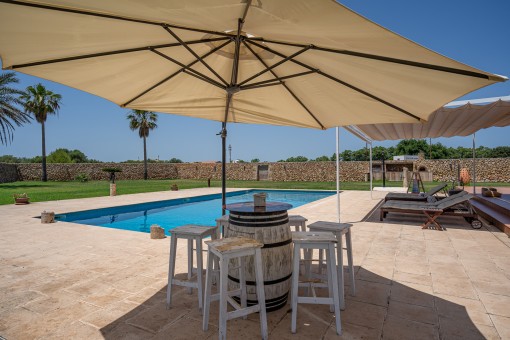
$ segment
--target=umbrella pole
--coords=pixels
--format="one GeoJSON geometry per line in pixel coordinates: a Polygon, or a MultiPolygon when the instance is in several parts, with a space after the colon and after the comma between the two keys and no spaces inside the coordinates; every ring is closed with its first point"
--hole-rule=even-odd
{"type": "Polygon", "coordinates": [[[226,205],[226,143],[227,131],[226,124],[224,121],[222,124],[221,136],[222,142],[222,216],[225,215],[226,205]]]}
{"type": "Polygon", "coordinates": [[[339,153],[339,127],[336,127],[336,182],[337,202],[337,217],[339,224],[341,220],[340,217],[340,187],[339,182],[340,178],[340,174],[339,153]]]}
{"type": "Polygon", "coordinates": [[[475,137],[475,133],[473,133],[472,152],[472,156],[473,178],[473,193],[475,196],[476,192],[476,154],[475,137]]]}
{"type": "Polygon", "coordinates": [[[372,159],[372,143],[370,143],[370,155],[369,168],[370,186],[370,191],[371,199],[373,199],[373,176],[372,159]]]}

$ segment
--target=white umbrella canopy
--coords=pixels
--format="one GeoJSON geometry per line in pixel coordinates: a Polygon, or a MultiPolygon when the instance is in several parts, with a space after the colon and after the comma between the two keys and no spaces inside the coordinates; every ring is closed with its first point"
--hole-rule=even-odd
{"type": "MultiPolygon", "coordinates": [[[[0,0],[0,55],[3,67],[58,82],[105,98],[123,107],[203,118],[222,122],[223,165],[225,161],[226,122],[282,125],[322,129],[339,126],[373,123],[408,123],[426,120],[435,109],[469,92],[506,79],[468,66],[427,49],[384,28],[331,0],[193,0],[140,0],[118,1],[88,0],[62,0],[24,1],[0,0]]],[[[225,166],[222,166],[223,202],[225,206],[225,166]]]]}
{"type": "Polygon", "coordinates": [[[4,69],[12,69],[61,83],[105,98],[124,107],[198,117],[219,121],[297,126],[322,129],[351,124],[413,122],[424,120],[437,108],[467,93],[506,78],[478,70],[438,54],[383,28],[333,1],[281,0],[266,1],[226,0],[206,1],[164,0],[117,2],[97,0],[56,0],[33,2],[0,0],[0,53],[4,69]],[[226,92],[232,93],[229,112],[225,114],[226,92]],[[237,37],[238,25],[242,32],[237,37]],[[240,50],[236,59],[236,46],[240,50]]]}

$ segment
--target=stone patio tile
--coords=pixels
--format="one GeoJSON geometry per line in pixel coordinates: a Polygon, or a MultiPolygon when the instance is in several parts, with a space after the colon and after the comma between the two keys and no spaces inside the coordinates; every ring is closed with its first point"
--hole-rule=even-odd
{"type": "Polygon", "coordinates": [[[383,334],[382,339],[412,339],[417,340],[422,339],[426,340],[435,339],[439,339],[439,332],[437,326],[414,321],[403,319],[393,315],[388,315],[383,328],[383,334]]]}
{"type": "Polygon", "coordinates": [[[490,293],[492,294],[509,296],[510,298],[510,280],[507,279],[501,282],[494,282],[480,281],[472,280],[472,282],[475,288],[478,292],[490,293]]]}
{"type": "Polygon", "coordinates": [[[46,296],[37,292],[25,290],[21,290],[19,291],[15,291],[9,294],[4,296],[4,300],[0,301],[0,315],[4,314],[6,311],[39,299],[46,296]]]}
{"type": "Polygon", "coordinates": [[[493,326],[488,314],[483,304],[478,300],[469,299],[448,295],[436,294],[435,301],[435,305],[439,315],[449,318],[456,319],[461,319],[466,318],[477,324],[489,326],[493,326]]]}
{"type": "Polygon", "coordinates": [[[71,292],[62,291],[51,294],[51,296],[45,296],[38,299],[30,302],[24,305],[22,307],[37,313],[44,314],[52,311],[58,309],[65,307],[74,303],[78,301],[81,295],[71,292]]]}
{"type": "Polygon", "coordinates": [[[427,307],[434,307],[434,298],[431,286],[417,284],[413,283],[407,283],[403,284],[401,283],[393,282],[391,289],[390,301],[392,300],[401,302],[411,304],[427,307]]]}
{"type": "Polygon", "coordinates": [[[166,303],[159,303],[147,308],[133,317],[126,320],[126,323],[139,328],[143,329],[152,333],[157,333],[167,325],[179,319],[185,315],[189,313],[189,308],[177,308],[177,306],[168,310],[166,308],[166,303]]]}
{"type": "Polygon", "coordinates": [[[387,307],[390,290],[390,285],[359,280],[356,280],[356,296],[346,295],[346,308],[349,308],[350,300],[358,301],[376,305],[384,307],[387,307]]]}
{"type": "Polygon", "coordinates": [[[396,271],[394,272],[393,281],[405,284],[406,282],[424,285],[432,286],[432,279],[431,275],[422,275],[404,272],[396,271]]]}
{"type": "MultiPolygon", "coordinates": [[[[166,287],[164,287],[165,293],[161,289],[150,287],[146,287],[148,288],[143,289],[137,293],[130,295],[126,297],[126,301],[134,302],[140,304],[146,305],[147,306],[151,306],[155,304],[164,301],[166,304],[166,287]]],[[[174,287],[174,295],[176,291],[176,289],[181,287],[174,287]]]]}
{"type": "Polygon", "coordinates": [[[122,323],[118,323],[112,328],[102,329],[100,330],[104,338],[104,339],[121,340],[135,340],[148,339],[153,338],[154,334],[142,329],[133,326],[128,324],[122,323]]]}
{"type": "Polygon", "coordinates": [[[389,315],[393,315],[403,319],[424,323],[434,325],[438,325],[438,318],[436,310],[432,308],[400,302],[394,300],[390,300],[388,312],[389,315]]]}
{"type": "Polygon", "coordinates": [[[92,294],[84,297],[80,297],[80,300],[94,305],[100,307],[106,307],[114,303],[125,299],[128,293],[110,287],[103,290],[95,292],[92,294]]]}
{"type": "Polygon", "coordinates": [[[132,293],[136,293],[140,291],[146,287],[152,285],[155,280],[151,278],[139,275],[121,280],[113,283],[113,287],[120,290],[132,293]]]}
{"type": "Polygon", "coordinates": [[[93,294],[99,291],[104,291],[112,287],[105,282],[104,282],[103,278],[99,277],[101,278],[96,278],[89,280],[79,282],[65,289],[68,291],[80,294],[84,296],[88,296],[93,294]]]}
{"type": "Polygon", "coordinates": [[[497,331],[502,339],[510,339],[510,318],[497,315],[490,315],[490,316],[497,331]]]}
{"type": "Polygon", "coordinates": [[[441,338],[446,339],[471,340],[500,339],[500,338],[495,328],[487,326],[474,324],[469,318],[451,318],[440,316],[439,318],[441,338]]]}
{"type": "Polygon", "coordinates": [[[422,263],[417,263],[413,261],[408,261],[397,259],[395,262],[395,270],[400,272],[404,272],[413,274],[422,275],[429,275],[430,273],[430,268],[428,264],[422,263]]]}
{"type": "Polygon", "coordinates": [[[480,292],[479,295],[480,299],[484,305],[488,313],[497,315],[501,316],[510,317],[510,296],[492,294],[480,292]]]}
{"type": "Polygon", "coordinates": [[[478,299],[478,296],[473,287],[469,278],[447,277],[437,277],[433,275],[432,277],[433,281],[433,287],[434,293],[440,294],[444,294],[454,296],[467,298],[472,299],[478,299]]]}
{"type": "Polygon", "coordinates": [[[105,309],[101,309],[80,318],[80,321],[89,325],[99,328],[103,328],[115,322],[119,322],[120,319],[125,320],[130,317],[132,317],[139,313],[144,309],[135,303],[124,301],[119,301],[121,302],[116,303],[105,309]]]}
{"type": "Polygon", "coordinates": [[[392,264],[385,264],[371,263],[369,258],[364,261],[362,265],[359,269],[356,274],[356,278],[361,280],[379,283],[390,285],[391,283],[394,269],[392,264]]]}
{"type": "MultiPolygon", "coordinates": [[[[326,320],[317,317],[312,313],[303,313],[299,308],[297,315],[296,331],[295,335],[291,333],[291,313],[286,314],[284,318],[281,321],[270,333],[270,339],[321,339],[323,335],[327,332],[333,320],[333,314],[330,313],[330,317],[326,320]]],[[[260,339],[260,330],[259,333],[255,333],[256,338],[253,338],[253,334],[248,336],[247,339],[260,339]]],[[[211,337],[211,339],[217,339],[217,334],[211,337]]],[[[241,339],[241,336],[236,338],[241,339]]],[[[245,321],[241,319],[240,321],[245,321]]]]}
{"type": "Polygon", "coordinates": [[[430,270],[433,277],[451,277],[462,278],[467,280],[468,276],[462,264],[460,262],[456,264],[430,263],[430,270]]]}
{"type": "Polygon", "coordinates": [[[104,339],[103,335],[101,334],[100,330],[94,327],[83,323],[79,321],[76,321],[59,328],[56,332],[51,335],[51,339],[58,339],[62,340],[75,339],[100,340],[104,339]]]}
{"type": "MultiPolygon", "coordinates": [[[[205,333],[202,329],[202,321],[189,318],[183,317],[161,329],[151,340],[165,340],[169,339],[176,340],[203,339],[209,338],[213,339],[217,338],[219,331],[217,327],[213,325],[209,325],[208,329],[205,333]]],[[[235,334],[233,338],[237,338],[238,334],[235,334]]],[[[227,329],[228,327],[228,321],[227,323],[227,329]]]]}
{"type": "Polygon", "coordinates": [[[345,311],[341,311],[341,319],[342,323],[345,322],[360,326],[378,329],[382,329],[382,327],[387,310],[387,308],[367,303],[355,301],[349,301],[345,311]]]}
{"type": "MultiPolygon", "coordinates": [[[[382,329],[378,329],[365,327],[348,323],[342,321],[342,332],[341,339],[361,339],[379,339],[382,333],[382,329]]],[[[340,339],[336,332],[335,324],[333,322],[333,325],[329,327],[324,337],[324,340],[340,339]]]]}
{"type": "Polygon", "coordinates": [[[7,310],[0,314],[0,335],[4,333],[7,329],[19,326],[20,325],[29,324],[41,316],[39,314],[21,307],[17,307],[12,309],[7,310]]]}

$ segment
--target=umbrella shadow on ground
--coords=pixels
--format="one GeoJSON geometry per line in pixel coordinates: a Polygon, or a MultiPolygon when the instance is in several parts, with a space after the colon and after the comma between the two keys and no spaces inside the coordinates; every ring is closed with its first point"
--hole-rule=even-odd
{"type": "MultiPolygon", "coordinates": [[[[490,322],[488,315],[471,306],[469,311],[461,302],[465,299],[444,295],[440,298],[433,295],[431,285],[408,282],[404,280],[417,282],[418,276],[409,273],[398,280],[379,275],[362,267],[355,267],[357,296],[350,296],[349,274],[346,269],[346,308],[341,314],[343,337],[361,339],[436,339],[443,338],[484,339],[490,322]]],[[[197,294],[195,289],[190,295],[184,287],[175,287],[171,309],[166,310],[166,285],[152,295],[138,302],[138,307],[116,315],[109,324],[100,329],[102,336],[106,339],[148,338],[159,339],[214,339],[218,338],[218,302],[212,302],[211,307],[209,329],[205,333],[202,329],[202,316],[198,309],[197,294]]],[[[334,313],[330,313],[328,306],[303,304],[298,305],[297,334],[290,333],[291,317],[290,305],[288,303],[284,308],[267,314],[269,338],[278,339],[324,339],[337,338],[334,319],[334,313]]],[[[260,339],[259,314],[248,315],[247,320],[239,319],[227,321],[228,339],[260,339]]],[[[319,290],[318,295],[328,294],[326,290],[319,290]]],[[[184,273],[177,274],[181,279],[185,277],[184,273]]]]}

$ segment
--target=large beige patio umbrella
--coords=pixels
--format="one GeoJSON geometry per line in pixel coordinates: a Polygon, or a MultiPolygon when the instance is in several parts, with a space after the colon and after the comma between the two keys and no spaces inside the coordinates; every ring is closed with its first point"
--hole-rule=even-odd
{"type": "MultiPolygon", "coordinates": [[[[467,93],[507,78],[479,70],[443,56],[389,31],[331,0],[267,0],[261,1],[239,0],[141,0],[119,1],[87,0],[46,0],[36,2],[0,0],[0,53],[4,69],[11,69],[61,83],[105,98],[123,107],[204,118],[222,122],[223,160],[225,164],[226,122],[282,125],[323,129],[338,126],[369,123],[391,123],[424,121],[437,108],[467,93]]],[[[225,166],[223,166],[223,196],[225,192],[225,166]]]]}

